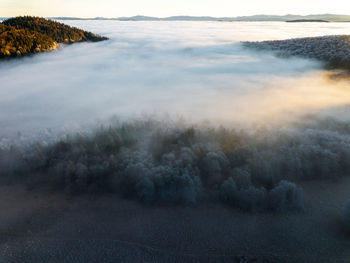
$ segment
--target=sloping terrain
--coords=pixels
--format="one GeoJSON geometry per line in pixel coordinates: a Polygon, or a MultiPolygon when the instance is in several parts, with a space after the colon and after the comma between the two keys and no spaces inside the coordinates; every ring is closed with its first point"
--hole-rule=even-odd
{"type": "Polygon", "coordinates": [[[92,41],[93,42],[107,40],[107,38],[66,25],[53,21],[38,17],[21,17],[11,18],[0,23],[0,58],[9,57],[14,57],[41,52],[56,49],[59,45],[59,43],[64,43],[68,44],[76,42],[92,41]]]}
{"type": "Polygon", "coordinates": [[[338,69],[350,69],[350,36],[346,35],[339,35],[335,36],[312,37],[304,38],[299,38],[293,39],[272,41],[252,42],[245,42],[242,44],[246,47],[261,50],[266,50],[275,51],[280,56],[287,57],[292,56],[296,56],[318,60],[324,63],[327,68],[338,69]]]}
{"type": "Polygon", "coordinates": [[[23,55],[31,53],[36,53],[42,51],[46,51],[54,49],[58,46],[58,43],[48,36],[44,34],[37,32],[32,32],[26,29],[18,29],[14,27],[0,24],[0,57],[11,57],[23,55]]]}
{"type": "Polygon", "coordinates": [[[107,40],[107,38],[73,27],[51,20],[46,19],[38,17],[16,17],[4,21],[3,24],[14,27],[18,29],[27,29],[31,31],[38,32],[44,34],[48,36],[59,43],[70,43],[86,41],[91,41],[95,42],[105,40],[107,40]]]}

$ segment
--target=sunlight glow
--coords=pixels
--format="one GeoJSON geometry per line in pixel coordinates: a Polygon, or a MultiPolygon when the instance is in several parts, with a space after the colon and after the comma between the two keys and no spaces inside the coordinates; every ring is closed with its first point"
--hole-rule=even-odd
{"type": "Polygon", "coordinates": [[[131,0],[127,1],[115,0],[102,0],[98,1],[88,0],[34,0],[30,1],[24,0],[0,0],[0,17],[4,17],[22,15],[56,16],[95,17],[99,16],[112,17],[142,15],[162,17],[177,15],[208,16],[228,17],[261,14],[276,14],[280,15],[291,14],[302,14],[300,15],[328,13],[343,14],[350,13],[350,2],[343,0],[333,0],[331,6],[327,0],[310,0],[306,1],[302,0],[287,1],[267,0],[263,1],[257,0],[249,0],[243,1],[233,0],[179,0],[175,1],[153,0],[131,0]]]}

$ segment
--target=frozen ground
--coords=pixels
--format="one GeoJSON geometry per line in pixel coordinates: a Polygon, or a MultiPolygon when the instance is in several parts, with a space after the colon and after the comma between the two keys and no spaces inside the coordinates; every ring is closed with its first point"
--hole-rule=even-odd
{"type": "Polygon", "coordinates": [[[7,212],[2,214],[0,228],[1,234],[0,253],[2,262],[20,263],[63,262],[71,263],[82,262],[203,262],[325,262],[347,262],[350,256],[349,237],[339,223],[339,204],[349,195],[348,186],[350,182],[346,179],[335,183],[304,184],[307,193],[305,197],[307,209],[307,213],[278,215],[268,214],[259,214],[253,215],[233,210],[227,207],[209,203],[191,207],[164,207],[144,206],[132,201],[123,200],[113,195],[83,196],[70,198],[57,194],[38,192],[34,193],[15,186],[1,186],[0,210],[7,212]],[[238,256],[247,259],[239,261],[238,256]]]}

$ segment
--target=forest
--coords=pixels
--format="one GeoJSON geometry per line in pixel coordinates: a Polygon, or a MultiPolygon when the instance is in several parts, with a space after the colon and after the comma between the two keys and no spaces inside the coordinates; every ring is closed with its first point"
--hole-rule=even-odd
{"type": "Polygon", "coordinates": [[[243,45],[248,48],[259,50],[269,50],[274,52],[281,57],[289,57],[294,56],[321,61],[327,69],[350,69],[350,37],[347,35],[332,35],[330,36],[311,37],[303,38],[297,38],[284,40],[280,40],[255,42],[243,42],[243,45]]]}
{"type": "Polygon", "coordinates": [[[14,57],[57,49],[60,43],[71,44],[71,43],[89,41],[95,42],[100,41],[107,40],[107,38],[88,32],[51,20],[38,17],[25,16],[23,17],[10,18],[0,23],[0,58],[14,57]]]}
{"type": "MultiPolygon", "coordinates": [[[[174,204],[193,205],[203,199],[215,200],[237,209],[250,212],[269,212],[304,211],[303,189],[296,184],[307,181],[337,180],[347,174],[350,169],[350,150],[345,146],[350,144],[348,135],[349,128],[345,123],[331,119],[320,120],[312,118],[313,126],[302,122],[292,129],[288,130],[283,129],[274,131],[267,127],[258,127],[252,132],[234,128],[190,126],[177,127],[169,124],[152,120],[118,123],[112,123],[107,126],[102,126],[89,133],[84,132],[73,134],[47,145],[38,142],[27,147],[3,146],[0,152],[0,168],[3,174],[1,178],[2,182],[27,182],[29,188],[39,188],[45,185],[53,189],[75,195],[90,192],[106,192],[117,193],[126,199],[133,199],[150,204],[174,204]],[[336,132],[329,130],[329,126],[336,126],[340,129],[336,132]]],[[[348,217],[348,208],[344,207],[344,218],[348,217]]]]}

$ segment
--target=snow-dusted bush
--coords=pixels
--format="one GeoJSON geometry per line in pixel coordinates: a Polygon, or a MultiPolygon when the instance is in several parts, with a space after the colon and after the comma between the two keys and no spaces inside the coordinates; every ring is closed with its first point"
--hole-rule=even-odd
{"type": "Polygon", "coordinates": [[[173,203],[177,203],[192,204],[196,203],[201,191],[201,182],[199,176],[196,175],[195,172],[185,169],[181,169],[166,167],[158,167],[153,170],[154,173],[152,177],[156,188],[156,192],[157,200],[162,201],[173,203]]]}
{"type": "Polygon", "coordinates": [[[240,189],[248,189],[251,185],[252,184],[251,180],[251,176],[249,172],[245,170],[238,168],[234,168],[230,173],[230,174],[234,180],[239,190],[240,189]]]}
{"type": "Polygon", "coordinates": [[[233,178],[231,176],[221,184],[219,191],[219,196],[221,201],[230,205],[230,206],[238,208],[245,211],[262,212],[260,211],[271,210],[279,212],[294,211],[302,210],[304,206],[303,203],[302,190],[293,183],[285,181],[281,181],[276,187],[269,191],[267,191],[264,187],[258,188],[252,185],[247,188],[243,188],[239,189],[233,178]]]}
{"type": "Polygon", "coordinates": [[[192,204],[196,203],[201,191],[201,182],[199,176],[193,171],[186,169],[170,167],[171,166],[159,166],[148,168],[139,162],[138,164],[130,164],[126,169],[120,184],[120,189],[125,197],[136,198],[145,202],[151,202],[156,201],[170,203],[177,203],[192,204]]]}
{"type": "Polygon", "coordinates": [[[348,200],[344,203],[344,205],[342,211],[342,218],[346,228],[350,231],[350,199],[348,200]]]}
{"type": "Polygon", "coordinates": [[[236,202],[237,206],[241,209],[246,211],[259,212],[264,211],[266,208],[266,192],[265,188],[257,188],[253,186],[251,186],[247,189],[242,189],[238,191],[236,202]]]}
{"type": "Polygon", "coordinates": [[[63,189],[69,193],[77,193],[84,192],[88,189],[89,171],[87,166],[81,163],[76,163],[69,161],[64,161],[57,164],[52,171],[50,180],[53,184],[54,187],[63,189]]]}
{"type": "Polygon", "coordinates": [[[149,150],[153,156],[156,160],[160,160],[164,154],[175,151],[177,151],[181,148],[190,146],[193,143],[195,135],[195,130],[192,128],[185,128],[180,130],[177,127],[170,130],[170,129],[159,128],[154,131],[150,138],[149,143],[149,150]]]}
{"type": "Polygon", "coordinates": [[[153,201],[155,194],[154,187],[153,183],[150,183],[150,177],[151,173],[150,169],[141,163],[130,163],[123,172],[123,175],[121,179],[119,187],[123,195],[130,198],[136,197],[142,200],[147,201],[153,201]]]}
{"type": "Polygon", "coordinates": [[[223,152],[212,152],[212,151],[207,153],[205,157],[201,160],[199,164],[199,168],[201,172],[201,176],[205,184],[209,185],[213,185],[213,184],[222,182],[223,179],[225,175],[225,173],[228,173],[229,165],[229,161],[226,156],[223,152]]]}
{"type": "Polygon", "coordinates": [[[145,176],[139,178],[135,185],[135,191],[137,198],[145,202],[153,202],[156,198],[155,193],[156,195],[156,190],[155,186],[153,182],[149,177],[145,176]]]}
{"type": "Polygon", "coordinates": [[[285,181],[281,181],[276,187],[269,191],[268,196],[268,203],[269,208],[275,211],[281,212],[288,211],[299,211],[304,209],[303,199],[302,194],[302,189],[295,184],[290,182],[285,181]]]}
{"type": "Polygon", "coordinates": [[[190,147],[182,147],[180,150],[179,154],[179,158],[178,159],[179,161],[178,165],[181,166],[195,165],[197,161],[198,158],[197,157],[193,151],[190,147]]]}
{"type": "Polygon", "coordinates": [[[221,200],[222,201],[229,204],[234,205],[237,199],[238,191],[237,186],[235,182],[232,177],[230,177],[221,184],[219,191],[219,197],[221,200]]]}
{"type": "Polygon", "coordinates": [[[232,177],[230,177],[221,184],[219,192],[219,196],[221,200],[225,203],[229,204],[230,206],[238,208],[245,211],[261,211],[265,210],[266,206],[266,191],[263,187],[259,189],[251,185],[245,188],[238,189],[237,185],[232,177]]]}

